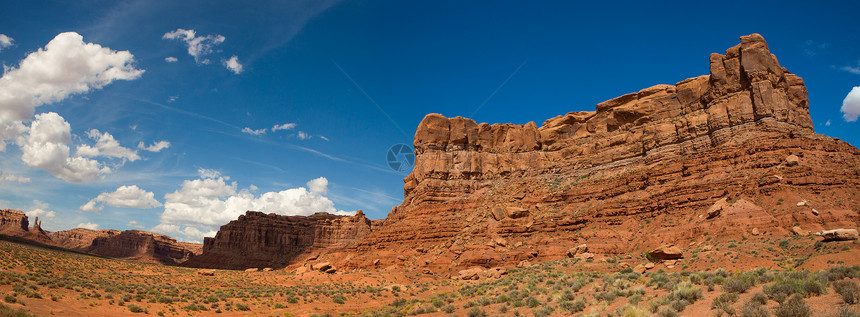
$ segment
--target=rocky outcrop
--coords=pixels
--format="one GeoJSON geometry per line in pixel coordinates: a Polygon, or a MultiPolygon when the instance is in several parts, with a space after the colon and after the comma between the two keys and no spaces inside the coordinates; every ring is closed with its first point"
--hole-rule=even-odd
{"type": "Polygon", "coordinates": [[[823,238],[823,241],[843,241],[858,240],[858,231],[855,229],[833,229],[831,230],[826,230],[815,233],[815,235],[823,238]]]}
{"type": "Polygon", "coordinates": [[[169,265],[178,265],[202,253],[202,245],[191,243],[179,242],[172,238],[164,235],[136,230],[121,231],[117,230],[94,230],[77,228],[71,230],[54,232],[50,234],[55,244],[67,248],[91,253],[103,256],[127,259],[136,261],[169,265]]]}
{"type": "Polygon", "coordinates": [[[517,263],[528,259],[562,257],[569,248],[583,242],[597,254],[615,254],[652,249],[664,244],[700,242],[707,238],[743,235],[753,228],[772,234],[787,234],[794,223],[814,231],[826,225],[851,226],[857,223],[860,204],[853,198],[860,190],[860,150],[847,143],[815,133],[809,113],[809,102],[804,81],[781,66],[761,35],[741,36],[740,44],[708,58],[710,74],[684,80],[672,85],[658,85],[598,103],[593,111],[570,112],[538,124],[488,124],[461,117],[450,118],[429,113],[418,126],[414,142],[416,157],[414,169],[404,180],[404,202],[392,210],[383,224],[353,249],[358,253],[340,267],[364,267],[377,258],[385,265],[393,264],[461,268],[477,265],[484,267],[517,263]],[[814,202],[828,201],[826,211],[819,207],[820,216],[795,212],[793,204],[781,203],[802,198],[814,202]],[[492,243],[496,237],[506,238],[507,247],[492,243]],[[517,219],[506,211],[516,209],[517,219]],[[848,198],[836,201],[830,197],[848,198]]]}
{"type": "Polygon", "coordinates": [[[221,227],[215,238],[205,238],[202,255],[183,264],[184,266],[232,269],[242,269],[250,267],[272,267],[277,268],[286,266],[298,255],[324,252],[342,249],[357,243],[371,232],[371,221],[365,217],[362,211],[358,211],[355,216],[340,216],[323,213],[317,213],[310,216],[285,216],[249,211],[237,219],[221,227]]]}
{"type": "Polygon", "coordinates": [[[23,212],[15,210],[5,209],[0,209],[0,234],[8,236],[16,237],[39,243],[50,244],[51,240],[45,231],[41,229],[41,223],[36,216],[34,220],[34,226],[30,228],[27,215],[23,212]]]}

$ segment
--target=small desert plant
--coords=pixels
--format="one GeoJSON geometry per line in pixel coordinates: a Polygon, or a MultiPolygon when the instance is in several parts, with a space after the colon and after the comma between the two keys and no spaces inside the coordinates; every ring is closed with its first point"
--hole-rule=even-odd
{"type": "Polygon", "coordinates": [[[832,286],[834,290],[842,298],[844,302],[850,304],[854,304],[858,302],[858,294],[860,294],[860,290],[855,282],[846,280],[841,281],[833,282],[832,286]]]}
{"type": "Polygon", "coordinates": [[[144,312],[144,309],[137,305],[133,304],[129,304],[127,307],[129,310],[130,311],[134,313],[140,313],[144,312]]]}
{"type": "Polygon", "coordinates": [[[742,307],[740,317],[769,317],[770,315],[766,307],[754,300],[751,300],[742,307]]]}
{"type": "Polygon", "coordinates": [[[637,306],[628,305],[628,306],[619,307],[616,311],[616,316],[621,317],[644,317],[652,315],[646,310],[637,306]]]}
{"type": "Polygon", "coordinates": [[[467,314],[468,317],[486,317],[486,313],[482,310],[476,307],[474,308],[472,308],[467,314]]]}
{"type": "Polygon", "coordinates": [[[735,315],[735,310],[732,306],[733,303],[738,301],[738,295],[734,293],[723,293],[717,297],[713,300],[711,308],[713,309],[717,309],[726,313],[729,315],[735,315]]]}
{"type": "Polygon", "coordinates": [[[677,311],[670,307],[664,307],[658,311],[657,314],[660,317],[677,317],[681,315],[677,311]]]}
{"type": "Polygon", "coordinates": [[[803,298],[800,294],[794,294],[787,300],[781,304],[775,309],[774,314],[778,317],[808,317],[812,316],[810,309],[806,305],[803,298]]]}
{"type": "Polygon", "coordinates": [[[827,315],[827,317],[860,317],[860,313],[859,313],[855,310],[847,306],[843,306],[839,308],[838,308],[836,312],[831,314],[827,315]]]}

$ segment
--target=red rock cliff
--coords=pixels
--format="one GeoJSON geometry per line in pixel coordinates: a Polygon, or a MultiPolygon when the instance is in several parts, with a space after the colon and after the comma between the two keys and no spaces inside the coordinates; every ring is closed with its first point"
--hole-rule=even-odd
{"type": "Polygon", "coordinates": [[[742,36],[740,44],[709,58],[710,75],[686,79],[674,85],[658,85],[596,104],[596,111],[573,112],[546,120],[539,128],[533,121],[523,125],[477,123],[471,119],[430,114],[419,123],[414,142],[416,161],[413,172],[404,179],[404,203],[392,209],[384,224],[354,248],[360,255],[343,265],[361,268],[381,257],[383,262],[447,267],[508,264],[535,257],[551,258],[584,241],[596,252],[622,253],[667,243],[698,242],[708,233],[713,237],[736,235],[754,226],[784,232],[797,222],[811,229],[832,226],[856,227],[860,206],[855,199],[833,201],[822,194],[853,198],[860,190],[860,150],[844,142],[814,133],[804,81],[781,66],[761,35],[742,36]],[[720,198],[750,202],[737,205],[738,217],[703,218],[699,216],[720,198]],[[782,199],[815,201],[822,214],[818,217],[794,208],[794,203],[781,204],[782,199]],[[785,160],[792,155],[799,158],[799,164],[785,160]]]}
{"type": "Polygon", "coordinates": [[[55,244],[63,247],[105,256],[133,260],[143,262],[170,265],[177,265],[190,259],[202,252],[202,245],[198,244],[179,242],[167,236],[153,233],[136,230],[121,231],[117,230],[92,230],[80,228],[70,230],[54,232],[50,234],[55,244]]]}
{"type": "Polygon", "coordinates": [[[240,269],[255,267],[271,267],[276,268],[286,266],[298,255],[342,249],[358,242],[371,232],[371,221],[360,211],[354,216],[338,216],[320,212],[310,216],[285,216],[249,211],[237,219],[221,227],[215,238],[205,238],[204,242],[203,255],[186,262],[184,266],[215,268],[240,269]]]}

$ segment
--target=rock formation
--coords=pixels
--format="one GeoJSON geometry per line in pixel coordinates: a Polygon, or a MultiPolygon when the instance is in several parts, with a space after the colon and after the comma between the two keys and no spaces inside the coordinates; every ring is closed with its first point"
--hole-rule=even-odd
{"type": "Polygon", "coordinates": [[[6,209],[0,209],[0,234],[8,236],[16,237],[39,243],[50,244],[51,240],[47,235],[45,231],[41,229],[41,223],[38,219],[38,217],[35,218],[33,228],[29,228],[29,221],[27,215],[21,211],[6,209]]]}
{"type": "Polygon", "coordinates": [[[249,211],[235,220],[222,226],[214,238],[207,237],[204,241],[203,254],[183,264],[184,266],[214,268],[241,269],[252,267],[272,267],[277,268],[287,266],[297,255],[304,254],[309,255],[314,252],[338,250],[353,245],[371,233],[371,221],[365,217],[362,211],[358,211],[355,216],[340,216],[323,213],[317,213],[310,216],[285,216],[249,211]]]}
{"type": "Polygon", "coordinates": [[[672,85],[658,85],[597,104],[595,111],[570,112],[538,124],[488,124],[461,117],[449,118],[429,113],[418,126],[414,142],[416,157],[414,169],[404,180],[404,202],[391,210],[385,222],[353,249],[357,255],[340,266],[359,268],[381,258],[382,266],[401,263],[434,267],[489,267],[531,259],[560,257],[571,247],[586,242],[591,253],[615,254],[652,249],[661,245],[701,243],[706,235],[714,238],[743,235],[753,227],[772,234],[787,234],[794,223],[814,231],[830,227],[856,227],[860,205],[854,197],[860,190],[860,150],[843,141],[815,133],[809,113],[809,102],[804,81],[781,66],[761,35],[741,36],[740,43],[723,53],[709,55],[710,74],[684,80],[672,85]],[[782,201],[798,201],[821,202],[817,217],[782,201]],[[508,247],[491,243],[498,237],[506,238],[508,247]],[[834,201],[833,196],[853,198],[834,201]]]}
{"type": "Polygon", "coordinates": [[[164,235],[136,230],[121,231],[117,230],[94,230],[78,228],[70,230],[50,233],[50,236],[56,245],[75,250],[82,251],[104,256],[133,260],[143,262],[170,265],[177,265],[186,261],[202,252],[202,245],[191,243],[179,242],[172,238],[164,235]]]}

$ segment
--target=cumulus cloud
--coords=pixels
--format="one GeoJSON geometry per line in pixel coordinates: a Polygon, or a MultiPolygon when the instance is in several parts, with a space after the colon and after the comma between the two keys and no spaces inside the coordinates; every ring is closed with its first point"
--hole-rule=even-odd
{"type": "Polygon", "coordinates": [[[291,188],[278,192],[267,192],[257,196],[248,189],[237,190],[237,182],[227,182],[228,177],[200,172],[212,177],[184,181],[179,190],[165,195],[164,211],[160,218],[162,232],[167,232],[167,228],[177,228],[183,226],[194,228],[200,228],[204,231],[213,230],[219,226],[236,219],[247,211],[251,210],[284,215],[310,215],[317,212],[326,212],[336,214],[352,214],[337,210],[331,200],[324,196],[327,192],[328,180],[322,177],[309,181],[306,187],[291,188]]]}
{"type": "Polygon", "coordinates": [[[299,131],[297,135],[297,137],[301,140],[303,140],[310,139],[312,136],[302,131],[299,131]]]}
{"type": "Polygon", "coordinates": [[[17,142],[22,152],[22,160],[27,166],[42,169],[61,179],[71,182],[92,182],[111,172],[111,169],[96,161],[82,156],[70,156],[70,149],[68,145],[71,141],[70,126],[62,117],[55,113],[51,112],[36,115],[27,134],[18,137],[17,142]]]}
{"type": "Polygon", "coordinates": [[[118,141],[116,141],[112,135],[106,132],[102,133],[96,129],[92,129],[87,132],[87,135],[96,142],[95,146],[83,145],[77,146],[76,154],[85,157],[96,157],[100,156],[114,158],[119,158],[133,162],[140,159],[137,151],[121,146],[118,141]]]}
{"type": "Polygon", "coordinates": [[[29,217],[36,218],[34,217],[39,217],[43,219],[54,219],[56,215],[54,211],[47,211],[41,208],[36,208],[29,211],[26,211],[25,214],[29,217]]]}
{"type": "Polygon", "coordinates": [[[273,132],[281,130],[289,130],[295,128],[297,124],[295,123],[285,123],[281,124],[277,124],[272,127],[272,132],[273,132]]]}
{"type": "MultiPolygon", "coordinates": [[[[201,168],[199,169],[198,170],[198,174],[201,178],[208,179],[212,179],[221,177],[221,172],[216,170],[201,168]]],[[[229,179],[229,177],[224,177],[225,179],[229,179]]]]}
{"type": "Polygon", "coordinates": [[[238,57],[234,54],[231,58],[225,61],[224,62],[225,67],[229,70],[236,74],[242,73],[243,69],[243,65],[238,61],[238,57]]]}
{"type": "Polygon", "coordinates": [[[203,231],[195,227],[184,227],[176,225],[160,224],[152,228],[151,231],[171,236],[175,238],[178,236],[180,241],[193,242],[200,242],[205,237],[213,237],[218,233],[215,230],[203,231]]]}
{"type": "Polygon", "coordinates": [[[853,88],[848,94],[843,101],[843,104],[841,108],[843,115],[844,120],[848,122],[852,122],[857,121],[858,117],[860,117],[860,86],[853,88]]]}
{"type": "Polygon", "coordinates": [[[98,224],[88,222],[86,223],[80,223],[75,227],[80,228],[81,228],[93,230],[99,230],[97,229],[101,226],[98,224]]]}
{"type": "Polygon", "coordinates": [[[14,40],[10,37],[4,34],[0,34],[0,51],[2,51],[4,49],[13,45],[14,40]]]}
{"type": "Polygon", "coordinates": [[[140,188],[135,185],[129,186],[120,186],[116,191],[109,193],[104,193],[100,194],[96,197],[80,207],[81,211],[97,212],[103,209],[104,205],[127,208],[146,209],[160,207],[161,203],[156,200],[153,193],[140,188]]]}
{"type": "Polygon", "coordinates": [[[0,183],[7,182],[28,183],[32,182],[30,178],[4,173],[1,169],[0,171],[0,183]]]}
{"type": "Polygon", "coordinates": [[[240,131],[247,134],[256,135],[261,135],[266,133],[267,131],[267,129],[263,128],[264,129],[259,129],[255,130],[248,127],[246,127],[244,128],[240,131]]]}
{"type": "Polygon", "coordinates": [[[128,227],[132,227],[138,229],[144,229],[145,227],[141,225],[136,221],[135,220],[131,220],[126,224],[128,227]]]}
{"type": "Polygon", "coordinates": [[[133,55],[127,51],[115,51],[97,44],[85,43],[82,36],[74,32],[60,33],[43,48],[31,53],[19,63],[18,67],[7,68],[0,81],[0,122],[19,121],[27,121],[32,117],[37,106],[62,100],[71,95],[85,93],[94,89],[99,89],[117,80],[135,80],[145,71],[133,68],[133,55]]]}
{"type": "Polygon", "coordinates": [[[153,145],[145,146],[145,145],[143,141],[142,141],[138,143],[138,148],[146,151],[153,152],[160,152],[161,150],[169,148],[171,142],[167,141],[159,141],[152,144],[153,145]]]}
{"type": "Polygon", "coordinates": [[[169,63],[174,63],[178,61],[178,58],[171,56],[167,57],[164,60],[169,63]]]}
{"type": "Polygon", "coordinates": [[[187,30],[179,28],[173,31],[168,32],[163,35],[162,39],[172,39],[184,41],[188,48],[188,54],[194,58],[196,63],[203,64],[207,64],[211,61],[202,57],[213,52],[214,47],[224,42],[226,38],[221,35],[196,36],[196,32],[193,30],[187,30]]]}

